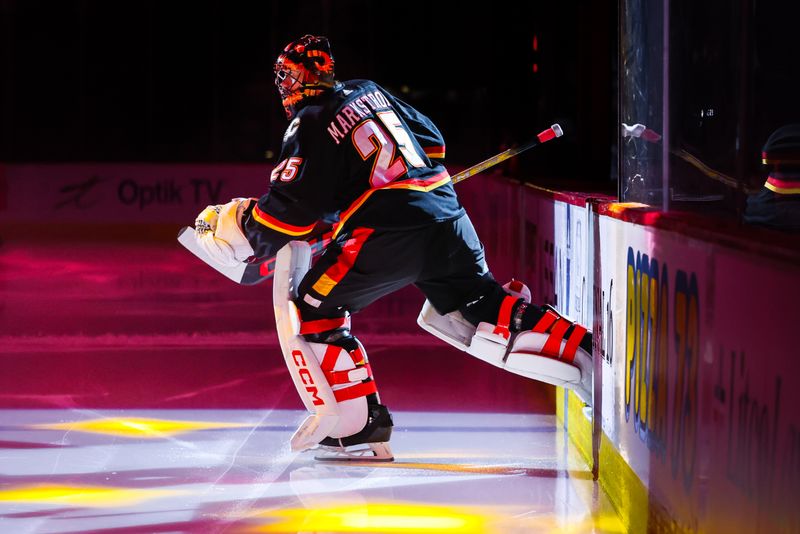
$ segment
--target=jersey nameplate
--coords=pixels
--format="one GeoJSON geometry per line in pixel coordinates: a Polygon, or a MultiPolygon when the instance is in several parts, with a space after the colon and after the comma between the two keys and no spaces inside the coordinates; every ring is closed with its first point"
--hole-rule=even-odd
{"type": "Polygon", "coordinates": [[[351,129],[363,119],[372,116],[372,112],[381,110],[392,109],[385,95],[380,91],[374,91],[361,96],[346,104],[342,108],[328,126],[327,131],[335,142],[338,145],[351,129]]]}

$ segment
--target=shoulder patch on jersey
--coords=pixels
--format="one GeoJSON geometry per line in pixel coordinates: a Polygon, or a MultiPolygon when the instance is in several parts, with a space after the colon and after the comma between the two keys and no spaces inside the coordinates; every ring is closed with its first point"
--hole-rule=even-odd
{"type": "Polygon", "coordinates": [[[300,117],[297,117],[292,120],[287,128],[283,137],[283,141],[285,142],[294,135],[299,127],[300,123],[300,117]]]}

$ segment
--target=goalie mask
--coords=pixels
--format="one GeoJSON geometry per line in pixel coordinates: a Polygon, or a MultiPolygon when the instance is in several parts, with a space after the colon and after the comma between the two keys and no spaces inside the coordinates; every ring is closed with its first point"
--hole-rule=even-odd
{"type": "Polygon", "coordinates": [[[293,118],[297,112],[307,99],[315,97],[334,86],[334,62],[331,52],[329,42],[326,37],[306,35],[287,45],[277,59],[274,66],[275,77],[275,83],[279,91],[283,106],[289,119],[293,118]]]}

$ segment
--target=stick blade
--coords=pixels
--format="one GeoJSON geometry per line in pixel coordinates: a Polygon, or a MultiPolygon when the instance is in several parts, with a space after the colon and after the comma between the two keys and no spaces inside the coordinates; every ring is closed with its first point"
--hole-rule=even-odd
{"type": "Polygon", "coordinates": [[[254,263],[246,264],[241,283],[243,285],[256,285],[272,278],[274,273],[276,259],[274,256],[265,260],[254,263]]]}

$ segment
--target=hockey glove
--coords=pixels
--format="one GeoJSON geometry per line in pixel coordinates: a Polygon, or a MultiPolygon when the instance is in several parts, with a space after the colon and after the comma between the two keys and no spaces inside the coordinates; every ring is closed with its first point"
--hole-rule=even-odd
{"type": "Polygon", "coordinates": [[[247,260],[254,255],[254,251],[241,229],[241,216],[250,204],[251,199],[237,198],[224,205],[208,206],[197,217],[195,223],[195,237],[199,245],[208,255],[212,260],[224,266],[235,266],[247,260]]]}

